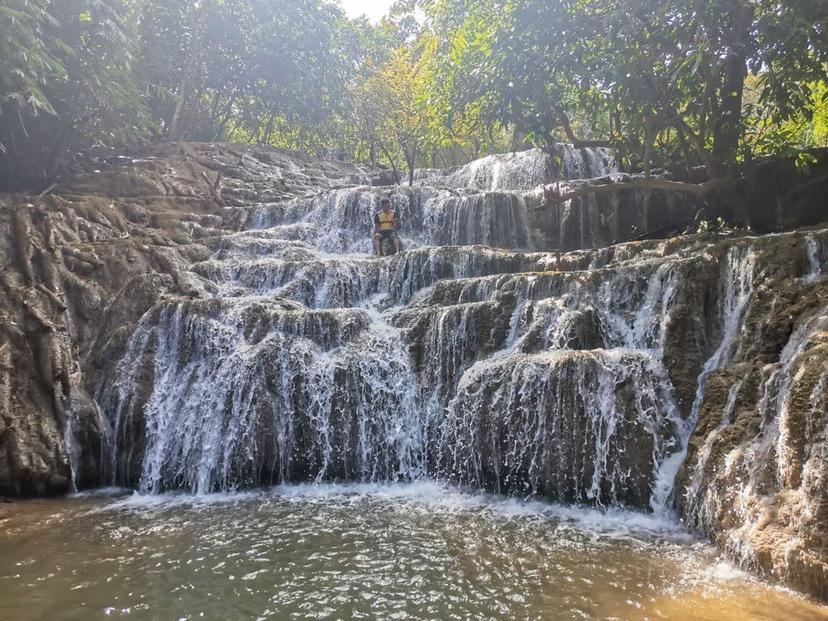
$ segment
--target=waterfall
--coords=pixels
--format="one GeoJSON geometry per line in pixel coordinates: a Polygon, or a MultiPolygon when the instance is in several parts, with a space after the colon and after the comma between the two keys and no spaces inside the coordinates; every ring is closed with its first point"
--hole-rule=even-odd
{"type": "Polygon", "coordinates": [[[701,507],[705,502],[709,502],[703,491],[705,470],[708,466],[714,446],[724,430],[732,421],[738,399],[744,383],[744,378],[740,378],[729,388],[726,403],[719,424],[707,437],[699,452],[691,474],[689,484],[685,493],[688,503],[688,513],[692,515],[699,515],[701,507]]]}
{"type": "Polygon", "coordinates": [[[738,343],[737,336],[742,324],[750,299],[753,288],[755,257],[751,247],[737,246],[729,250],[720,286],[722,293],[719,314],[722,324],[719,344],[705,364],[698,381],[698,387],[690,419],[694,424],[697,419],[707,380],[712,372],[728,363],[738,343]]]}
{"type": "MultiPolygon", "coordinates": [[[[690,415],[681,434],[683,438],[682,450],[674,456],[675,462],[669,487],[672,494],[673,482],[686,456],[690,435],[697,422],[708,381],[712,373],[724,366],[730,361],[738,344],[738,334],[741,329],[753,290],[756,255],[752,246],[733,246],[727,254],[719,285],[721,294],[718,314],[721,324],[719,344],[706,361],[700,373],[690,415]]],[[[691,505],[697,504],[702,471],[709,455],[710,446],[702,447],[702,452],[688,489],[684,491],[687,502],[691,505]]],[[[721,426],[726,426],[732,412],[740,387],[734,386],[732,396],[728,394],[728,403],[723,414],[721,426]]],[[[715,431],[707,440],[711,446],[717,434],[715,431]]]]}
{"type": "Polygon", "coordinates": [[[484,191],[506,191],[529,190],[543,184],[565,179],[584,179],[602,177],[617,171],[617,166],[611,154],[606,149],[594,148],[577,148],[564,144],[557,144],[549,155],[538,148],[506,154],[491,155],[452,170],[418,170],[415,174],[415,181],[421,185],[474,189],[484,191]]]}
{"type": "Polygon", "coordinates": [[[824,248],[822,240],[810,234],[806,239],[806,252],[808,268],[806,276],[806,281],[813,282],[819,279],[823,273],[824,252],[824,248]]]}
{"type": "MultiPolygon", "coordinates": [[[[760,444],[763,448],[773,446],[775,455],[774,462],[779,480],[788,483],[792,482],[795,459],[792,450],[790,435],[791,426],[796,424],[792,419],[797,418],[802,414],[796,411],[798,406],[793,404],[791,390],[796,378],[795,366],[809,355],[805,344],[812,339],[817,340],[819,335],[828,332],[828,309],[801,325],[791,337],[783,351],[776,367],[762,387],[762,396],[759,402],[759,410],[762,415],[763,429],[760,444]]],[[[828,369],[825,369],[810,396],[810,405],[814,408],[820,407],[819,400],[823,394],[819,389],[825,387],[825,379],[828,369]]]]}
{"type": "Polygon", "coordinates": [[[466,485],[487,486],[502,492],[540,495],[564,501],[593,502],[600,505],[646,506],[650,498],[654,461],[658,461],[663,447],[662,424],[670,414],[671,401],[665,381],[647,355],[615,350],[512,355],[477,365],[464,375],[442,426],[442,442],[447,448],[442,472],[466,485]],[[628,442],[634,442],[641,453],[631,451],[628,442]]]}
{"type": "MultiPolygon", "coordinates": [[[[605,506],[626,506],[661,512],[670,510],[675,476],[683,461],[709,376],[736,356],[761,250],[740,240],[643,242],[563,253],[548,251],[571,243],[549,244],[534,185],[563,177],[598,176],[615,168],[605,151],[561,149],[557,160],[536,152],[491,157],[453,171],[420,171],[414,188],[347,186],[277,203],[251,205],[245,227],[213,241],[214,256],[192,266],[192,277],[207,294],[195,299],[167,299],[146,313],[130,339],[118,367],[105,370],[96,398],[111,424],[113,481],[151,494],[178,488],[201,493],[299,481],[408,481],[429,477],[502,492],[605,506]],[[372,218],[382,198],[389,196],[400,218],[406,251],[390,258],[370,257],[372,218]],[[705,360],[681,359],[687,342],[698,343],[705,360]]],[[[735,388],[727,410],[735,406],[740,388],[735,388]]]]}
{"type": "Polygon", "coordinates": [[[79,477],[78,467],[81,449],[75,439],[76,429],[76,400],[70,396],[66,410],[66,422],[63,439],[65,444],[70,472],[70,492],[77,492],[79,477]]]}
{"type": "MultiPolygon", "coordinates": [[[[762,516],[763,504],[774,497],[768,488],[768,481],[773,480],[790,494],[797,495],[803,494],[802,483],[810,478],[816,481],[824,476],[825,436],[814,430],[814,449],[812,453],[803,452],[801,436],[794,440],[792,436],[801,432],[801,420],[812,419],[820,429],[825,427],[825,397],[828,384],[828,371],[818,358],[810,359],[828,329],[828,307],[801,324],[793,333],[777,361],[763,369],[762,380],[758,388],[759,400],[753,407],[760,420],[758,432],[744,445],[733,448],[725,446],[723,455],[719,457],[720,469],[715,476],[704,479],[703,470],[710,467],[711,448],[716,444],[719,436],[732,421],[735,405],[740,397],[744,378],[736,381],[730,388],[721,423],[707,438],[694,465],[690,485],[686,493],[687,504],[684,515],[703,533],[712,533],[723,509],[717,488],[722,480],[740,479],[740,488],[729,495],[727,511],[740,518],[739,529],[746,534],[762,516]],[[809,364],[820,371],[813,380],[806,381],[807,399],[794,403],[793,387],[805,379],[809,364]]],[[[730,552],[746,564],[751,562],[749,548],[737,545],[730,552]]],[[[812,515],[819,507],[811,507],[803,511],[804,515],[812,515]]],[[[741,540],[734,537],[734,544],[741,540]]]]}

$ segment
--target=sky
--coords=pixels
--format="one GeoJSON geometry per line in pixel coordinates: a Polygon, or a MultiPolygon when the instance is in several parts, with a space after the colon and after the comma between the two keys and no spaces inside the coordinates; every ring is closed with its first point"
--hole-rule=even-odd
{"type": "Polygon", "coordinates": [[[339,0],[348,17],[358,17],[364,14],[372,21],[376,22],[387,13],[394,0],[339,0]]]}

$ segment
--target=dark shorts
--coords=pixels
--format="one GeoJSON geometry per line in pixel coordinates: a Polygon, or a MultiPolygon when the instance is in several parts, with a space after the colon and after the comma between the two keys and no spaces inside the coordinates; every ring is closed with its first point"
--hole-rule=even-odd
{"type": "Polygon", "coordinates": [[[390,230],[380,230],[377,234],[383,238],[385,239],[389,238],[393,239],[396,235],[396,231],[390,230]]]}

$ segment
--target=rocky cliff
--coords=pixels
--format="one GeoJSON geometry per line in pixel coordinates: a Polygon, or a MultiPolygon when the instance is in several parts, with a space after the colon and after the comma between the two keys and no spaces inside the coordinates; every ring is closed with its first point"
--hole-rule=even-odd
{"type": "Polygon", "coordinates": [[[348,184],[371,182],[366,172],[355,167],[305,160],[298,155],[240,147],[200,145],[166,145],[97,162],[63,180],[55,194],[40,196],[0,196],[0,264],[0,314],[0,379],[0,494],[24,496],[64,493],[72,486],[73,472],[76,487],[88,487],[107,482],[105,459],[108,423],[92,396],[101,370],[116,362],[136,324],[147,311],[167,297],[195,297],[209,295],[202,280],[190,271],[193,265],[212,256],[211,244],[227,233],[242,228],[251,210],[232,207],[281,200],[348,184]]]}
{"type": "Polygon", "coordinates": [[[110,484],[127,485],[149,493],[176,488],[202,492],[301,480],[402,480],[429,476],[506,493],[658,511],[676,509],[688,523],[746,566],[825,598],[828,581],[828,229],[760,236],[704,234],[637,242],[630,240],[693,223],[699,207],[659,193],[625,192],[549,206],[538,184],[616,174],[605,152],[562,147],[554,159],[535,152],[493,157],[453,171],[420,171],[414,188],[383,186],[382,176],[356,166],[321,162],[273,150],[227,145],[162,145],[95,163],[63,180],[52,195],[0,198],[0,362],[0,494],[32,496],[110,484]],[[369,257],[372,212],[387,195],[402,219],[405,253],[385,259],[369,257]]]}

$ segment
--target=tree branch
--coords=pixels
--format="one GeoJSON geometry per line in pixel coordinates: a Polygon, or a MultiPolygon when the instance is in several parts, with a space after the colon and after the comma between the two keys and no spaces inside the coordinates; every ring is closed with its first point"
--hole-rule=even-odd
{"type": "Polygon", "coordinates": [[[711,181],[701,184],[688,183],[650,177],[652,178],[639,178],[616,182],[610,182],[593,185],[584,185],[562,193],[557,185],[548,185],[544,187],[544,195],[548,203],[561,203],[582,196],[632,190],[670,191],[698,195],[708,194],[722,185],[718,182],[711,181]]]}
{"type": "Polygon", "coordinates": [[[392,168],[397,185],[401,184],[400,183],[400,174],[396,165],[395,160],[391,156],[386,147],[380,140],[378,144],[381,150],[388,160],[392,168]]]}
{"type": "Polygon", "coordinates": [[[567,138],[575,148],[590,148],[599,147],[608,148],[612,146],[612,142],[608,140],[580,140],[575,134],[568,116],[556,106],[551,105],[552,112],[557,118],[567,138]]]}

